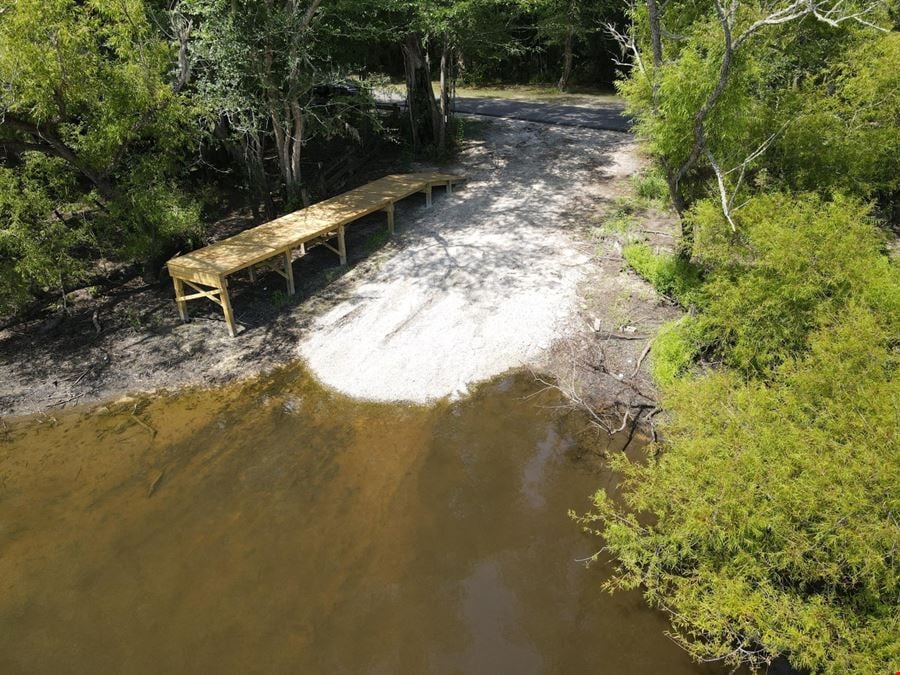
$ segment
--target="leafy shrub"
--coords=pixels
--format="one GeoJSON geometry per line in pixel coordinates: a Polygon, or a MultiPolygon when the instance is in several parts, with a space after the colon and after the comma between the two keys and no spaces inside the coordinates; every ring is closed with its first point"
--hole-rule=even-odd
{"type": "Polygon", "coordinates": [[[643,171],[632,176],[631,181],[636,193],[641,197],[647,200],[658,202],[666,202],[668,198],[668,186],[664,177],[656,170],[643,171]]]}
{"type": "Polygon", "coordinates": [[[100,256],[125,262],[142,261],[152,270],[174,243],[183,241],[197,233],[198,207],[173,187],[184,174],[200,135],[195,108],[173,83],[172,37],[157,29],[163,16],[147,2],[89,2],[22,0],[4,5],[0,31],[0,80],[2,93],[0,124],[7,146],[0,177],[0,238],[4,256],[0,266],[0,312],[11,312],[49,291],[59,292],[88,275],[100,256]]]}
{"type": "Polygon", "coordinates": [[[667,441],[647,463],[631,462],[622,456],[614,460],[622,475],[623,507],[600,490],[594,497],[594,510],[581,521],[589,528],[602,531],[607,549],[617,558],[617,568],[607,586],[626,589],[643,588],[648,602],[671,613],[675,639],[697,658],[756,663],[783,653],[795,667],[833,674],[890,672],[900,660],[900,636],[896,600],[900,587],[900,561],[895,553],[900,531],[896,515],[900,506],[900,461],[896,439],[896,335],[874,311],[855,302],[846,307],[834,324],[813,333],[807,355],[784,362],[770,382],[748,381],[728,370],[674,384],[664,400],[672,419],[664,429],[667,441]]]}
{"type": "Polygon", "coordinates": [[[179,246],[189,248],[199,244],[203,229],[198,201],[185,195],[177,186],[173,180],[144,163],[123,182],[125,189],[121,198],[112,204],[107,215],[101,219],[115,253],[127,259],[144,261],[151,266],[159,264],[179,246]]]}
{"type": "Polygon", "coordinates": [[[900,134],[897,126],[900,119],[900,70],[895,65],[900,62],[900,32],[888,32],[863,42],[850,51],[844,59],[827,67],[819,77],[809,78],[798,96],[798,112],[791,120],[771,157],[791,186],[800,189],[830,191],[838,189],[858,195],[891,194],[900,189],[900,134]]]}
{"type": "MultiPolygon", "coordinates": [[[[897,422],[895,374],[898,366],[896,336],[900,333],[900,275],[883,251],[884,243],[864,204],[841,196],[827,202],[815,194],[754,196],[738,213],[738,233],[733,232],[713,203],[702,202],[693,210],[697,257],[706,269],[700,314],[666,326],[654,343],[652,373],[662,387],[669,420],[647,463],[617,459],[623,501],[612,501],[602,489],[594,497],[594,509],[580,520],[601,536],[618,563],[609,588],[643,588],[650,603],[671,613],[675,638],[696,658],[757,665],[782,654],[795,666],[823,673],[886,672],[900,660],[900,645],[896,599],[900,586],[900,562],[894,553],[900,530],[895,514],[900,508],[900,453],[894,436],[897,422]],[[711,373],[685,376],[698,350],[715,350],[725,366],[711,373]]],[[[660,288],[674,289],[667,256],[656,256],[643,244],[627,250],[628,262],[660,288]]]]}
{"type": "MultiPolygon", "coordinates": [[[[614,499],[599,490],[584,525],[602,537],[617,566],[608,588],[642,588],[649,603],[670,613],[674,636],[696,659],[761,666],[780,654],[806,673],[892,673],[900,662],[899,563],[900,460],[897,442],[897,337],[900,333],[900,280],[871,213],[896,218],[900,173],[900,70],[895,8],[889,3],[872,5],[863,25],[829,23],[820,16],[764,26],[758,21],[774,10],[770,3],[748,2],[732,17],[732,37],[754,24],[758,30],[738,47],[729,67],[723,67],[724,32],[718,6],[671,3],[659,7],[664,57],[660,64],[650,51],[650,13],[639,7],[632,14],[642,65],[618,86],[653,159],[679,176],[679,200],[689,205],[681,247],[704,272],[697,315],[665,328],[654,344],[651,364],[669,414],[663,442],[652,447],[648,463],[615,460],[624,478],[614,499]],[[735,229],[722,217],[714,166],[734,206],[735,229]],[[689,369],[693,353],[714,356],[714,370],[689,369]]],[[[658,287],[673,292],[662,263],[648,248],[637,246],[625,251],[630,264],[658,287]]]]}
{"type": "Polygon", "coordinates": [[[655,254],[646,243],[636,242],[625,246],[623,250],[624,258],[631,268],[654,286],[659,293],[675,299],[684,306],[698,302],[701,277],[699,268],[675,254],[655,254]]]}
{"type": "Polygon", "coordinates": [[[80,196],[74,179],[62,160],[34,152],[24,153],[21,165],[15,169],[0,167],[0,270],[0,313],[6,314],[14,312],[31,299],[35,293],[52,289],[61,294],[66,285],[82,276],[86,269],[85,262],[73,253],[76,247],[89,243],[92,237],[88,224],[81,218],[69,214],[79,206],[74,201],[80,196]]]}
{"type": "Polygon", "coordinates": [[[702,342],[698,330],[698,322],[692,317],[688,316],[676,321],[665,324],[653,340],[650,363],[650,372],[656,382],[663,387],[668,387],[675,383],[677,379],[688,371],[694,361],[702,342]]]}
{"type": "Polygon", "coordinates": [[[839,314],[851,297],[888,317],[899,314],[896,270],[881,252],[885,242],[869,215],[869,208],[858,201],[840,197],[828,202],[813,194],[774,194],[753,197],[739,213],[739,234],[735,235],[713,202],[700,202],[693,212],[696,233],[695,256],[709,271],[704,288],[705,306],[701,320],[704,335],[724,362],[746,374],[765,375],[778,365],[804,350],[810,333],[839,314]]]}

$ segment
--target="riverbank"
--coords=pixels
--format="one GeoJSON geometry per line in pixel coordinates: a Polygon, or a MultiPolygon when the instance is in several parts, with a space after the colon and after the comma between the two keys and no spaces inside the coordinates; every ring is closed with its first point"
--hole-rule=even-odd
{"type": "MultiPolygon", "coordinates": [[[[134,282],[96,299],[85,293],[71,299],[70,314],[6,330],[0,336],[0,415],[25,414],[112,398],[120,395],[193,385],[212,386],[255,375],[304,356],[315,375],[328,385],[366,399],[423,401],[463,394],[470,385],[519,366],[547,372],[600,400],[618,400],[627,394],[626,380],[653,396],[638,364],[652,330],[676,311],[661,303],[645,283],[626,270],[620,255],[622,238],[647,236],[637,231],[611,232],[603,225],[641,166],[632,137],[620,133],[507,120],[468,119],[470,134],[454,164],[442,168],[467,173],[470,183],[455,196],[437,195],[432,210],[416,197],[397,205],[397,236],[387,241],[381,216],[374,216],[349,229],[349,267],[337,268],[330,252],[317,249],[295,263],[296,297],[285,296],[280,276],[263,276],[255,284],[234,280],[234,310],[242,329],[238,339],[228,338],[216,306],[192,303],[192,323],[179,323],[169,287],[142,287],[134,282]]],[[[372,174],[396,171],[397,167],[373,167],[372,174]]]]}

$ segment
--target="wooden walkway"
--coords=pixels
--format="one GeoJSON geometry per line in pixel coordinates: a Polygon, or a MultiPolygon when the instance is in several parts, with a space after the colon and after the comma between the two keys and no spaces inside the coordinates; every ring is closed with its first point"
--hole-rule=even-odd
{"type": "Polygon", "coordinates": [[[234,236],[170,260],[167,265],[175,287],[175,298],[182,321],[188,321],[187,301],[203,297],[221,305],[230,335],[235,336],[236,328],[228,290],[228,276],[245,269],[249,271],[251,281],[255,281],[255,267],[273,261],[277,263],[273,269],[286,278],[288,295],[294,293],[292,262],[293,250],[299,250],[302,256],[311,245],[322,244],[339,255],[341,266],[346,264],[345,226],[375,211],[386,211],[388,230],[392,235],[394,228],[394,203],[415,193],[425,192],[426,206],[430,207],[433,186],[444,186],[449,194],[454,183],[464,181],[464,177],[434,172],[390,175],[340,195],[242,232],[234,236]],[[195,292],[185,295],[185,285],[195,292]]]}

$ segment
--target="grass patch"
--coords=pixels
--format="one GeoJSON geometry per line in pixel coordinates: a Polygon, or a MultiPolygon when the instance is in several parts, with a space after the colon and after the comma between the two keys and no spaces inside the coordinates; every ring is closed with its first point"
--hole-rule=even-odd
{"type": "Polygon", "coordinates": [[[603,222],[603,229],[605,233],[623,234],[633,228],[636,222],[633,216],[625,212],[617,211],[603,222]]]}
{"type": "MultiPolygon", "coordinates": [[[[573,87],[567,92],[559,92],[554,84],[510,85],[496,84],[498,85],[465,85],[457,87],[456,94],[460,97],[481,97],[527,101],[550,102],[562,104],[610,104],[621,105],[622,99],[613,92],[589,87],[573,87]]],[[[437,92],[439,84],[433,87],[437,92]]]]}
{"type": "Polygon", "coordinates": [[[641,198],[658,206],[667,204],[669,194],[668,189],[668,185],[665,179],[657,170],[652,169],[637,173],[631,177],[631,183],[637,195],[641,198]]]}
{"type": "Polygon", "coordinates": [[[636,214],[639,207],[632,198],[625,197],[620,197],[615,200],[615,208],[607,214],[605,214],[598,219],[600,223],[598,228],[596,228],[597,235],[603,237],[613,235],[622,235],[633,229],[637,223],[636,214]]]}
{"type": "Polygon", "coordinates": [[[391,234],[385,229],[378,230],[369,235],[365,241],[364,248],[368,251],[373,251],[383,246],[388,240],[391,234]]]}
{"type": "Polygon", "coordinates": [[[280,310],[292,303],[290,297],[284,292],[280,290],[275,290],[272,294],[271,301],[276,310],[280,310]]]}
{"type": "Polygon", "coordinates": [[[655,254],[647,244],[639,242],[626,245],[623,249],[623,256],[630,267],[638,274],[652,284],[658,292],[677,301],[684,306],[699,303],[702,281],[699,267],[674,254],[655,254]]]}

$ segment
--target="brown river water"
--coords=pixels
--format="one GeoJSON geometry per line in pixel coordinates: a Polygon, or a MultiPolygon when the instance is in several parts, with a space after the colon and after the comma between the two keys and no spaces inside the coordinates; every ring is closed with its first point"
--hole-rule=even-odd
{"type": "Polygon", "coordinates": [[[562,403],[553,392],[540,393],[530,374],[510,375],[478,388],[470,398],[429,407],[388,406],[356,402],[320,388],[297,366],[260,379],[216,390],[189,391],[0,423],[0,673],[695,673],[703,671],[665,636],[666,617],[645,607],[638,593],[606,594],[600,587],[608,568],[577,563],[600,545],[567,516],[568,509],[586,510],[590,493],[614,482],[583,419],[552,409],[562,403]]]}

